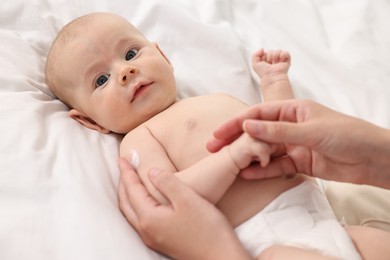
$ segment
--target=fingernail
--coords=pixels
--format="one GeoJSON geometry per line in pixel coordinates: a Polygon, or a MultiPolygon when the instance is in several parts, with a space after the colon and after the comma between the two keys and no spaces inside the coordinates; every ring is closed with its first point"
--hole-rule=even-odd
{"type": "Polygon", "coordinates": [[[129,163],[135,168],[139,168],[138,167],[140,164],[140,159],[139,155],[137,151],[133,149],[130,150],[131,158],[128,159],[129,163]]]}
{"type": "Polygon", "coordinates": [[[244,131],[253,134],[259,134],[261,131],[261,123],[259,121],[251,120],[245,120],[243,126],[244,131]]]}

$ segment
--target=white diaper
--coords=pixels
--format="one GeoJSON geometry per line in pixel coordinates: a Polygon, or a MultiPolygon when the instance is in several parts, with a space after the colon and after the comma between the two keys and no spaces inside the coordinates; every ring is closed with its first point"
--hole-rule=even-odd
{"type": "Polygon", "coordinates": [[[314,181],[306,181],[301,184],[281,194],[260,212],[236,228],[236,232],[241,241],[254,258],[267,248],[273,245],[287,245],[317,250],[323,254],[349,260],[361,259],[349,236],[345,230],[338,222],[325,196],[314,181]]]}

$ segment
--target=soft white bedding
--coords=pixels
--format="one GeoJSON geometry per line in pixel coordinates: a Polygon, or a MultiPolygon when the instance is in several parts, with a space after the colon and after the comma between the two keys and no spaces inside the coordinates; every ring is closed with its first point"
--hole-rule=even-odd
{"type": "Polygon", "coordinates": [[[3,0],[0,9],[0,119],[1,125],[0,144],[0,259],[159,259],[158,255],[146,248],[118,210],[117,189],[119,174],[116,164],[120,137],[115,135],[103,135],[85,128],[67,117],[67,107],[53,97],[44,82],[44,67],[47,51],[58,30],[73,18],[93,11],[111,11],[128,18],[150,39],[157,42],[173,63],[181,97],[217,92],[228,92],[251,104],[262,101],[257,88],[257,80],[252,74],[249,61],[251,53],[260,47],[267,49],[283,48],[291,52],[292,58],[290,76],[297,97],[313,99],[336,109],[390,128],[390,43],[390,2],[386,0],[213,0],[159,0],[129,0],[125,1],[89,0],[3,0]]]}

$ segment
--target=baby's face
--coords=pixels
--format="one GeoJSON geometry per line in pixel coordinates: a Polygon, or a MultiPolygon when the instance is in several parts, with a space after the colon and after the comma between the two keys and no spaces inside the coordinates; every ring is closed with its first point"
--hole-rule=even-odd
{"type": "Polygon", "coordinates": [[[171,105],[176,100],[176,89],[172,66],[156,45],[146,39],[130,24],[122,18],[112,15],[104,15],[94,20],[89,30],[72,42],[64,50],[62,71],[66,76],[67,84],[71,83],[74,87],[74,107],[90,118],[102,127],[118,133],[126,133],[171,105]]]}

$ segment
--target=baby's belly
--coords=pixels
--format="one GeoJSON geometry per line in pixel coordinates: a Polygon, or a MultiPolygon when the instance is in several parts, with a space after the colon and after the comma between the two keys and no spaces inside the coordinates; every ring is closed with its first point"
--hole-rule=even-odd
{"type": "Polygon", "coordinates": [[[233,226],[236,227],[260,211],[273,200],[283,192],[296,186],[302,182],[307,177],[302,175],[298,175],[292,179],[287,179],[283,177],[263,180],[245,180],[239,177],[237,179],[218,203],[217,206],[225,215],[233,226]]]}

